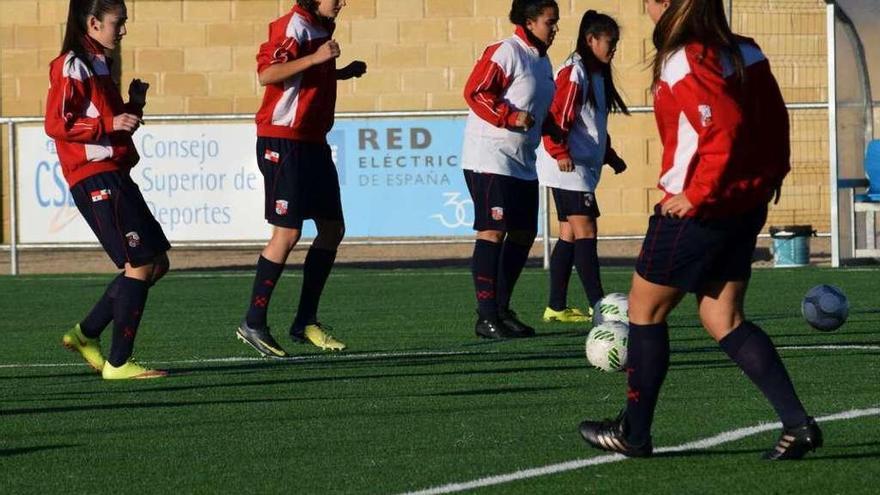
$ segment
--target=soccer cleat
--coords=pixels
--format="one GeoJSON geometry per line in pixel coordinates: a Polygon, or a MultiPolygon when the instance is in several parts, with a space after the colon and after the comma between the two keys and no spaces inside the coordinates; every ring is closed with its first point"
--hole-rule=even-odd
{"type": "Polygon", "coordinates": [[[515,338],[516,336],[507,327],[497,320],[486,319],[478,317],[475,327],[475,334],[479,337],[487,339],[500,339],[515,338]]]}
{"type": "Polygon", "coordinates": [[[582,422],[579,427],[580,434],[586,442],[598,449],[619,453],[629,457],[648,457],[652,455],[653,449],[650,437],[644,444],[638,446],[630,444],[626,439],[627,427],[624,410],[614,420],[592,421],[587,420],[582,422]]]}
{"type": "Polygon", "coordinates": [[[589,321],[592,315],[586,314],[575,308],[567,307],[558,311],[548,307],[546,307],[543,316],[543,322],[581,323],[589,321]]]}
{"type": "Polygon", "coordinates": [[[519,320],[516,313],[512,310],[508,309],[504,311],[499,311],[499,318],[503,326],[507,327],[508,330],[512,337],[519,338],[535,337],[535,329],[532,327],[527,325],[519,320]]]}
{"type": "Polygon", "coordinates": [[[238,339],[252,347],[264,357],[277,358],[284,358],[289,357],[287,353],[274,339],[270,333],[269,328],[253,328],[248,326],[246,320],[243,319],[236,332],[238,339]]]}
{"type": "MultiPolygon", "coordinates": [[[[319,323],[306,325],[301,334],[295,332],[291,332],[290,336],[296,343],[310,343],[323,350],[340,351],[346,349],[346,344],[343,343],[324,331],[324,327],[319,323]]],[[[329,331],[330,328],[326,327],[329,331]]]]}
{"type": "Polygon", "coordinates": [[[815,450],[823,445],[823,435],[821,430],[816,422],[812,417],[808,417],[808,421],[805,425],[794,428],[784,429],[779,438],[774,448],[763,455],[763,459],[768,460],[794,460],[801,459],[807,452],[815,450]]]}
{"type": "Polygon", "coordinates": [[[104,366],[102,372],[102,376],[104,380],[148,379],[159,378],[167,376],[168,372],[164,370],[158,370],[146,368],[138,364],[134,361],[130,359],[119,367],[115,367],[108,362],[104,366]]]}
{"type": "Polygon", "coordinates": [[[62,336],[62,345],[71,351],[79,353],[94,370],[100,373],[104,367],[105,361],[100,348],[100,342],[98,338],[93,339],[85,336],[82,332],[79,323],[62,336]]]}

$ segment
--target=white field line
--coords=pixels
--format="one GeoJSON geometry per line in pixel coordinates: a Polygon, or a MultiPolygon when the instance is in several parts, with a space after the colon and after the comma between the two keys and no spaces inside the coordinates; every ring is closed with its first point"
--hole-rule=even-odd
{"type": "Polygon", "coordinates": [[[799,345],[777,346],[777,350],[853,350],[880,350],[880,345],[874,345],[852,344],[850,345],[844,344],[838,345],[799,345]]]}
{"type": "MultiPolygon", "coordinates": [[[[620,454],[611,454],[554,464],[487,477],[465,482],[454,483],[412,492],[408,492],[404,495],[438,495],[452,493],[484,487],[498,485],[506,483],[580,469],[586,467],[622,461],[628,459],[620,454]]],[[[741,439],[759,433],[780,429],[782,425],[778,423],[764,423],[753,426],[727,431],[711,437],[674,446],[655,449],[655,453],[670,453],[710,448],[741,439]]],[[[857,409],[815,418],[820,423],[880,415],[880,407],[867,409],[857,409]]]]}
{"type": "MultiPolygon", "coordinates": [[[[499,351],[417,351],[413,352],[397,352],[350,354],[297,356],[277,360],[258,357],[238,357],[196,358],[183,360],[161,361],[144,361],[144,364],[178,365],[249,362],[300,362],[327,359],[352,360],[361,359],[421,357],[432,357],[494,354],[499,351]]],[[[859,350],[880,350],[880,345],[863,345],[857,344],[851,345],[841,344],[843,345],[787,346],[778,346],[777,349],[782,351],[791,350],[821,350],[836,351],[859,350]]],[[[54,368],[73,367],[83,366],[81,362],[71,362],[67,363],[16,363],[0,364],[0,369],[54,368]]]]}
{"type": "MultiPolygon", "coordinates": [[[[417,351],[413,352],[393,352],[349,354],[342,353],[333,355],[329,354],[297,356],[281,359],[273,359],[258,357],[232,357],[210,358],[196,358],[183,360],[163,361],[138,361],[144,364],[178,365],[195,364],[260,362],[271,363],[279,363],[331,360],[346,360],[417,357],[432,357],[497,354],[497,351],[417,351]]],[[[71,363],[20,363],[0,364],[0,369],[50,368],[69,367],[80,367],[84,365],[81,361],[71,363]]]]}

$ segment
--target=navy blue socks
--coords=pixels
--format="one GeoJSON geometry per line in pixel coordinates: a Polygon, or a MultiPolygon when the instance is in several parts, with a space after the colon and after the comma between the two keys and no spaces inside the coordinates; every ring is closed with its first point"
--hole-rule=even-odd
{"type": "Polygon", "coordinates": [[[284,269],[284,264],[275,263],[265,258],[261,255],[258,259],[255,278],[252,290],[249,307],[246,316],[246,322],[249,327],[254,328],[265,328],[267,325],[267,313],[270,300],[275,287],[284,269]]]}
{"type": "Polygon", "coordinates": [[[291,333],[300,334],[306,325],[317,323],[317,313],[320,299],[325,285],[336,259],[337,250],[329,250],[313,247],[308,250],[303,267],[303,280],[297,313],[291,328],[291,333]]]}
{"type": "Polygon", "coordinates": [[[645,325],[629,324],[627,367],[627,394],[626,417],[629,428],[627,440],[632,445],[642,445],[649,440],[652,421],[660,390],[669,367],[670,352],[668,326],[664,323],[645,325]]]}
{"type": "Polygon", "coordinates": [[[505,311],[509,309],[510,302],[513,290],[518,279],[528,259],[529,253],[531,249],[531,243],[527,246],[515,243],[508,238],[504,242],[501,251],[499,263],[497,290],[497,305],[500,311],[505,311]]]}
{"type": "Polygon", "coordinates": [[[555,244],[550,260],[550,286],[548,307],[556,311],[562,311],[567,305],[567,293],[569,281],[571,275],[574,259],[574,244],[560,239],[555,244]]]}
{"type": "Polygon", "coordinates": [[[110,352],[107,360],[113,367],[118,367],[124,364],[132,355],[133,345],[143,313],[149,290],[149,282],[123,276],[119,282],[118,293],[113,300],[113,337],[110,352]]]}
{"type": "Polygon", "coordinates": [[[89,313],[80,323],[80,328],[83,334],[89,338],[98,338],[108,324],[113,321],[113,300],[118,296],[120,282],[124,277],[124,273],[114,278],[108,285],[100,300],[94,306],[89,313]]]}
{"type": "Polygon", "coordinates": [[[496,293],[501,245],[481,239],[477,239],[474,245],[474,250],[472,258],[472,272],[477,302],[477,310],[480,318],[492,321],[498,320],[497,297],[496,293]]]}
{"type": "Polygon", "coordinates": [[[807,415],[795,391],[788,374],[771,340],[761,328],[748,321],[745,321],[719,342],[720,346],[760,390],[772,405],[786,428],[801,426],[807,423],[807,415]]]}
{"type": "Polygon", "coordinates": [[[591,307],[594,307],[596,303],[604,297],[604,291],[601,282],[600,275],[599,262],[597,252],[597,239],[593,238],[585,238],[583,239],[576,239],[574,245],[574,263],[591,307]]]}

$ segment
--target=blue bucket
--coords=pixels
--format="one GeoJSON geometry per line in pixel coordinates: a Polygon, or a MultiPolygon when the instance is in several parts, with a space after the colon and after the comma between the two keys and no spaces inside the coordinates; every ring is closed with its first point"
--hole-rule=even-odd
{"type": "Polygon", "coordinates": [[[816,234],[811,225],[793,225],[795,226],[775,227],[770,227],[769,231],[772,239],[772,249],[774,257],[774,267],[800,267],[809,265],[810,251],[810,238],[816,234]]]}

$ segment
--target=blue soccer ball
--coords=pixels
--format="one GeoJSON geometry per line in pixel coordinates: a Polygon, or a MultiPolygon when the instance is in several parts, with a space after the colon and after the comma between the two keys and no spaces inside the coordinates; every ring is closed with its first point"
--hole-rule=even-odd
{"type": "Polygon", "coordinates": [[[823,284],[810,289],[802,300],[802,315],[811,326],[821,331],[833,331],[840,327],[848,319],[849,305],[846,295],[837,287],[823,284]]]}

